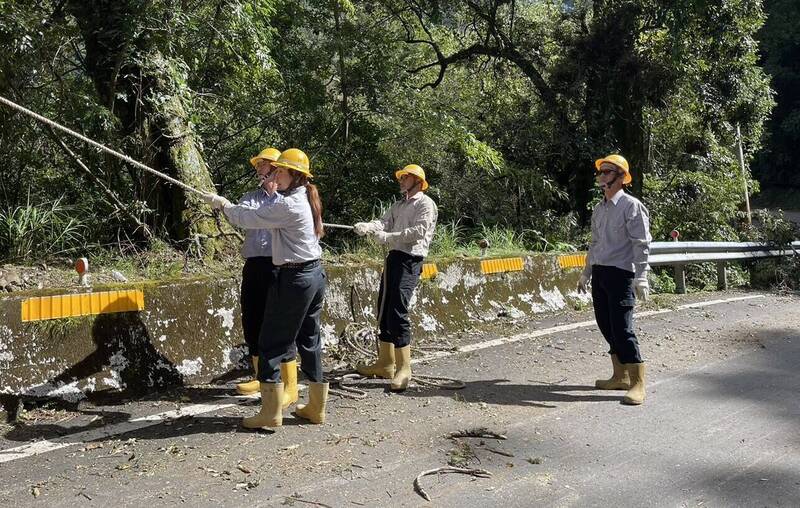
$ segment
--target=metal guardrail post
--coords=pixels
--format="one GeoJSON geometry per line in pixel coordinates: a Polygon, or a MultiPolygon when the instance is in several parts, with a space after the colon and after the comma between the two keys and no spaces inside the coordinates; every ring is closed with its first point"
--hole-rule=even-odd
{"type": "Polygon", "coordinates": [[[727,290],[728,288],[727,280],[726,263],[724,262],[716,262],[717,272],[717,290],[727,290]]]}
{"type": "Polygon", "coordinates": [[[676,294],[686,294],[686,285],[684,265],[682,264],[674,264],[674,280],[676,287],[676,294]]]}

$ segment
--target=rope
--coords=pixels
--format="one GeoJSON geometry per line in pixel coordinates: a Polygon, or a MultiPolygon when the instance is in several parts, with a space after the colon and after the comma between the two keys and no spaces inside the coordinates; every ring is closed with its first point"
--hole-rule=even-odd
{"type": "Polygon", "coordinates": [[[126,155],[116,151],[60,124],[23,107],[1,96],[0,97],[0,103],[4,104],[9,107],[26,115],[42,123],[72,136],[104,152],[114,156],[138,168],[151,173],[176,185],[185,190],[202,195],[206,194],[170,176],[149,167],[137,161],[126,155]]]}
{"type": "Polygon", "coordinates": [[[353,226],[347,225],[336,224],[328,223],[323,223],[323,226],[329,228],[344,229],[349,230],[353,230],[354,228],[353,226]]]}
{"type": "MultiPolygon", "coordinates": [[[[155,175],[185,190],[203,196],[208,193],[197,189],[162,172],[156,170],[124,154],[110,148],[52,120],[36,113],[4,97],[0,96],[0,103],[5,105],[32,118],[37,121],[65,133],[82,141],[96,148],[101,151],[111,155],[140,169],[155,175]]],[[[335,224],[329,224],[323,223],[323,227],[352,230],[354,226],[335,224]]]]}
{"type": "Polygon", "coordinates": [[[368,396],[367,392],[349,385],[349,382],[358,381],[364,378],[361,375],[356,373],[347,373],[335,378],[331,382],[339,388],[329,388],[329,394],[337,395],[344,398],[348,398],[358,400],[364,399],[368,396]]]}

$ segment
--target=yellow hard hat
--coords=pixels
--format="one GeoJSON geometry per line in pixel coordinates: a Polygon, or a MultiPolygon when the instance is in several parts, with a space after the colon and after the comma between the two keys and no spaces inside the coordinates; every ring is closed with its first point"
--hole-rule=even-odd
{"type": "Polygon", "coordinates": [[[595,162],[596,171],[599,171],[602,164],[605,163],[609,163],[614,165],[623,170],[623,184],[626,185],[630,184],[632,180],[627,160],[622,156],[617,154],[613,154],[597,160],[595,162]]]}
{"type": "Polygon", "coordinates": [[[304,174],[311,178],[313,177],[310,171],[310,161],[306,154],[300,150],[293,147],[282,152],[274,165],[280,167],[289,168],[304,174]]]}
{"type": "Polygon", "coordinates": [[[266,160],[274,162],[277,161],[281,153],[278,149],[273,147],[269,147],[264,149],[255,156],[250,159],[250,162],[253,167],[256,167],[259,162],[263,160],[266,160]]]}
{"type": "Polygon", "coordinates": [[[398,181],[403,175],[408,174],[414,175],[422,180],[422,185],[421,190],[425,191],[428,189],[429,185],[427,181],[424,169],[418,165],[414,164],[410,164],[399,170],[395,172],[395,176],[398,181]]]}

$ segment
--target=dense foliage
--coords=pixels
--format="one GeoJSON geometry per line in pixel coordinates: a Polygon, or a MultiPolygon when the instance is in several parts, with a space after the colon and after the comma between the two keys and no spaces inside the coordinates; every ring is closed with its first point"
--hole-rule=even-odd
{"type": "MultiPolygon", "coordinates": [[[[674,227],[688,240],[725,240],[741,238],[742,181],[735,150],[735,126],[740,124],[748,162],[758,153],[773,102],[769,79],[759,61],[757,35],[766,18],[759,0],[41,0],[0,0],[0,94],[191,184],[236,198],[255,183],[247,159],[265,146],[300,147],[310,154],[329,222],[350,223],[376,214],[394,195],[393,169],[413,161],[427,169],[442,222],[463,239],[491,233],[535,249],[583,243],[590,206],[599,197],[593,183],[593,159],[618,150],[630,159],[635,180],[631,188],[653,212],[653,237],[664,240],[674,227]]],[[[78,248],[130,245],[141,250],[159,237],[184,250],[198,246],[206,256],[231,243],[233,233],[192,196],[76,141],[54,133],[5,108],[0,108],[0,228],[0,257],[30,259],[78,248]],[[30,207],[53,212],[39,215],[69,226],[70,235],[59,234],[58,226],[39,226],[36,248],[18,232],[14,217],[31,217],[30,207]]],[[[771,31],[766,70],[787,67],[778,30],[771,31]]],[[[784,143],[799,132],[787,111],[771,139],[784,143]]],[[[334,247],[350,240],[340,233],[327,240],[334,247]]],[[[776,0],[767,5],[793,4],[776,0]]]]}
{"type": "Polygon", "coordinates": [[[795,193],[800,187],[800,173],[797,169],[797,147],[800,142],[800,3],[792,0],[765,0],[765,5],[771,14],[759,33],[762,56],[762,65],[771,77],[771,85],[776,94],[776,106],[768,122],[768,135],[764,150],[758,155],[754,171],[765,186],[785,188],[792,187],[795,193]]]}

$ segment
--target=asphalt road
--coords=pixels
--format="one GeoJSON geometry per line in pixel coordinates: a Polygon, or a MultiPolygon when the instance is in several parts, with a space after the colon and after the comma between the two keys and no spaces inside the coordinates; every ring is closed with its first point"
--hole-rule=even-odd
{"type": "Polygon", "coordinates": [[[737,506],[800,506],[800,297],[728,292],[686,296],[640,312],[636,327],[648,366],[647,401],[641,408],[620,405],[621,392],[594,390],[593,381],[611,370],[605,348],[588,312],[567,313],[533,322],[507,322],[503,334],[462,336],[451,344],[458,350],[439,352],[434,359],[415,364],[415,372],[460,378],[467,386],[457,391],[421,386],[400,395],[387,393],[382,381],[361,382],[368,395],[362,400],[331,397],[327,424],[319,426],[302,425],[287,412],[283,427],[273,432],[246,432],[238,426],[239,419],[254,412],[258,401],[230,397],[230,386],[189,387],[136,400],[85,404],[76,409],[44,408],[29,412],[22,423],[4,428],[0,444],[0,503],[4,506],[157,506],[183,503],[194,506],[737,506]],[[488,479],[462,474],[431,475],[420,480],[433,501],[427,502],[414,491],[413,480],[421,472],[449,464],[489,471],[488,479]],[[506,437],[449,438],[450,433],[480,428],[506,437]]]}

